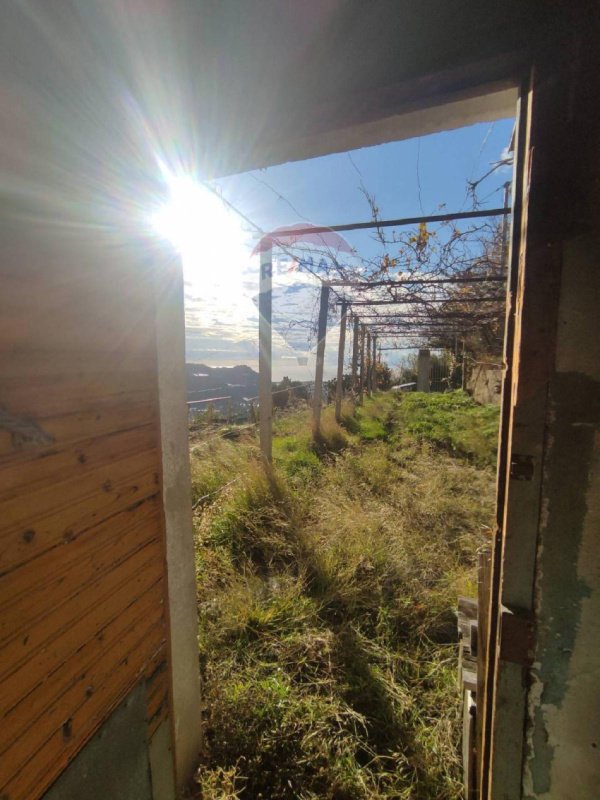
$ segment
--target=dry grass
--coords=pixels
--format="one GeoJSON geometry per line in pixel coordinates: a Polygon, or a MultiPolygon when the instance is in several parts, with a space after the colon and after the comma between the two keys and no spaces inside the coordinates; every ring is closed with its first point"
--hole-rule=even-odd
{"type": "MultiPolygon", "coordinates": [[[[454,609],[457,595],[471,585],[475,552],[484,539],[492,517],[493,471],[466,456],[457,458],[439,450],[440,442],[398,424],[405,412],[398,398],[383,394],[358,409],[344,408],[344,429],[336,425],[329,408],[324,415],[322,440],[312,446],[307,411],[281,416],[276,425],[274,476],[266,478],[258,463],[255,439],[247,434],[234,441],[217,439],[195,445],[192,458],[196,511],[198,588],[201,617],[199,636],[205,702],[206,752],[198,774],[197,795],[207,800],[235,798],[318,798],[322,799],[395,798],[439,800],[461,797],[454,609]]],[[[461,418],[462,431],[469,430],[469,420],[461,418]]],[[[428,414],[426,398],[419,413],[428,414]]]]}

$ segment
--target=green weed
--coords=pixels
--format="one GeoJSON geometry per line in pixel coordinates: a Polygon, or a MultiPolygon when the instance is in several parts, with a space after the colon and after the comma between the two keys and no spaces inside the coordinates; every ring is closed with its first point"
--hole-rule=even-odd
{"type": "Polygon", "coordinates": [[[206,747],[198,774],[196,796],[209,800],[255,799],[346,800],[397,798],[408,800],[457,800],[461,797],[459,696],[456,687],[456,596],[473,583],[475,552],[488,535],[492,514],[495,410],[475,408],[463,394],[397,397],[389,393],[366,400],[356,413],[345,403],[341,427],[335,423],[331,409],[324,409],[322,440],[312,445],[308,410],[286,413],[275,419],[274,474],[266,476],[257,456],[256,439],[248,433],[234,441],[218,439],[193,447],[192,472],[196,499],[212,494],[196,506],[200,660],[203,676],[206,747]]]}
{"type": "Polygon", "coordinates": [[[496,463],[499,416],[499,406],[483,406],[476,403],[465,393],[461,391],[445,393],[408,393],[402,395],[397,420],[401,435],[427,440],[452,453],[470,458],[476,463],[485,466],[492,466],[496,463]]]}

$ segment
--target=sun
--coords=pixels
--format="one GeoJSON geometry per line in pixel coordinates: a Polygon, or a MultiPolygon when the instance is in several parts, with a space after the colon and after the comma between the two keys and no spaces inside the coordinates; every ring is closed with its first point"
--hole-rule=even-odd
{"type": "Polygon", "coordinates": [[[239,245],[243,243],[243,234],[238,219],[213,192],[187,175],[167,177],[168,199],[155,213],[152,218],[152,224],[157,233],[170,241],[184,257],[197,257],[212,258],[222,253],[232,245],[239,245]]]}
{"type": "Polygon", "coordinates": [[[205,316],[227,313],[228,318],[247,313],[250,301],[244,291],[244,276],[251,267],[252,242],[248,242],[248,235],[242,228],[240,218],[220,200],[216,194],[190,176],[170,176],[166,175],[168,195],[166,200],[151,217],[152,227],[159,236],[169,241],[181,255],[185,282],[190,296],[196,298],[205,316]]]}

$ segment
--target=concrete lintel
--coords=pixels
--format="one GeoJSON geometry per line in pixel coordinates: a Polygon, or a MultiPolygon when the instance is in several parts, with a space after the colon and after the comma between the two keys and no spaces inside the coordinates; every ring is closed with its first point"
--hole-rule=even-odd
{"type": "Polygon", "coordinates": [[[379,120],[336,130],[302,140],[295,145],[293,160],[299,160],[402,140],[460,128],[482,122],[490,122],[514,116],[518,97],[517,88],[504,88],[486,93],[483,88],[481,95],[453,101],[413,111],[386,116],[379,120]]]}
{"type": "Polygon", "coordinates": [[[346,151],[424,136],[443,131],[447,131],[483,122],[490,122],[515,116],[519,89],[509,81],[505,80],[501,82],[488,83],[465,91],[445,92],[429,97],[421,103],[411,102],[404,110],[400,104],[390,103],[387,109],[381,109],[378,117],[363,121],[332,123],[331,127],[317,133],[298,138],[291,134],[284,135],[260,152],[253,153],[246,162],[237,164],[235,169],[217,170],[212,177],[217,177],[250,169],[266,167],[286,162],[303,160],[346,151]]]}

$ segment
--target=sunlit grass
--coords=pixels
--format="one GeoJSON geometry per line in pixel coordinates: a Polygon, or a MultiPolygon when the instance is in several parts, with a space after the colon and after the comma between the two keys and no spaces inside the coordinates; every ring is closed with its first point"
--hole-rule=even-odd
{"type": "Polygon", "coordinates": [[[447,407],[436,397],[381,395],[365,401],[357,412],[345,403],[342,427],[335,422],[332,408],[324,411],[322,440],[311,443],[309,410],[290,412],[275,419],[274,474],[267,478],[259,463],[256,437],[246,433],[234,442],[217,438],[195,446],[192,458],[195,497],[204,498],[196,510],[198,595],[201,614],[199,638],[204,687],[206,748],[199,774],[198,795],[206,800],[265,798],[456,800],[462,796],[459,753],[460,707],[456,681],[456,596],[474,584],[474,557],[491,523],[493,490],[492,452],[483,450],[493,437],[481,431],[482,413],[491,425],[493,414],[456,398],[447,407]],[[444,433],[447,413],[455,415],[458,446],[449,446],[444,433]]]}
{"type": "Polygon", "coordinates": [[[403,396],[398,419],[400,428],[408,436],[430,441],[456,454],[467,457],[479,464],[493,466],[496,460],[499,417],[499,407],[493,405],[483,406],[475,403],[469,395],[460,391],[439,394],[410,393],[403,396]]]}

